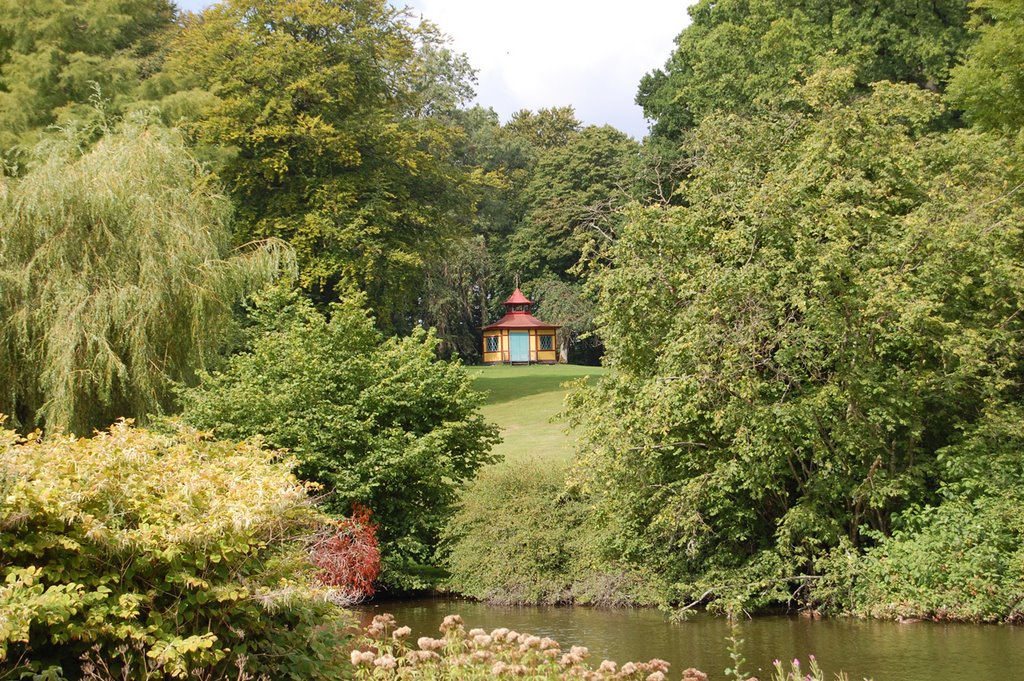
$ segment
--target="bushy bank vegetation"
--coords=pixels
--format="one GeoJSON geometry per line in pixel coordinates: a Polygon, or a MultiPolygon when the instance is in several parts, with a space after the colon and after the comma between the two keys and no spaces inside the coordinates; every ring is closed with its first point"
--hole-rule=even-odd
{"type": "Polygon", "coordinates": [[[252,444],[219,442],[184,428],[163,436],[121,423],[89,439],[55,435],[22,439],[6,429],[0,433],[0,671],[11,678],[80,678],[84,669],[103,665],[113,678],[220,678],[264,675],[276,679],[338,679],[348,615],[333,602],[341,592],[319,586],[310,556],[314,538],[333,526],[329,519],[311,504],[307,485],[299,481],[279,454],[252,444]]]}
{"type": "Polygon", "coordinates": [[[655,603],[658,592],[655,576],[641,573],[611,556],[602,540],[606,533],[592,516],[589,498],[566,483],[567,465],[528,459],[485,469],[464,491],[462,504],[448,526],[445,538],[449,547],[446,564],[450,572],[449,586],[459,593],[497,604],[579,604],[613,606],[655,603]]]}
{"type": "Polygon", "coordinates": [[[486,423],[477,410],[482,401],[460,363],[438,360],[436,335],[421,329],[404,338],[382,338],[357,295],[331,307],[328,320],[302,296],[276,289],[259,298],[250,318],[250,344],[229,359],[223,371],[204,376],[199,385],[182,393],[183,419],[227,438],[261,437],[272,447],[287,448],[298,461],[297,473],[304,479],[323,485],[321,507],[337,515],[348,515],[356,503],[371,509],[379,528],[386,569],[382,577],[393,586],[422,587],[413,574],[414,566],[432,563],[441,527],[451,513],[459,489],[482,465],[494,461],[488,451],[497,438],[495,425],[486,423]]]}
{"type": "MultiPolygon", "coordinates": [[[[590,282],[600,301],[597,323],[613,375],[572,397],[572,411],[584,437],[578,475],[606,516],[619,518],[623,555],[672,583],[665,600],[724,607],[778,604],[891,617],[907,614],[975,620],[1016,619],[1020,608],[1020,506],[1011,502],[1022,484],[1020,415],[1024,280],[1020,259],[1024,205],[1021,137],[1008,107],[1003,125],[995,126],[981,101],[965,94],[990,86],[977,79],[980,55],[1001,54],[1002,85],[1011,97],[1019,60],[1004,49],[1006,34],[1024,29],[1020,15],[1003,2],[975,3],[977,33],[969,35],[945,20],[966,15],[958,2],[922,9],[947,51],[875,51],[881,44],[846,32],[827,54],[804,39],[811,34],[828,43],[863,8],[848,8],[825,22],[812,7],[798,13],[787,3],[701,2],[667,69],[646,80],[648,109],[657,119],[656,137],[675,144],[688,165],[670,202],[631,209],[590,282]],[[707,89],[738,82],[694,75],[735,67],[713,55],[737,31],[786,47],[750,63],[739,91],[707,89]],[[951,77],[958,85],[944,101],[941,90],[951,77]],[[986,123],[965,128],[961,116],[986,123]]],[[[897,17],[881,13],[866,25],[868,33],[914,18],[913,12],[897,17]]]]}

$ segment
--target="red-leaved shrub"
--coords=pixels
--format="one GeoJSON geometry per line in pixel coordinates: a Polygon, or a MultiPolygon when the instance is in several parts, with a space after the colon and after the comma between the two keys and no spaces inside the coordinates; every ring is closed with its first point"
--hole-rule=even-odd
{"type": "Polygon", "coordinates": [[[380,572],[380,554],[377,535],[378,524],[371,522],[371,510],[357,503],[353,508],[351,517],[338,521],[336,530],[323,535],[313,544],[311,560],[318,569],[318,580],[325,585],[339,588],[344,596],[355,603],[373,595],[375,582],[380,572]]]}

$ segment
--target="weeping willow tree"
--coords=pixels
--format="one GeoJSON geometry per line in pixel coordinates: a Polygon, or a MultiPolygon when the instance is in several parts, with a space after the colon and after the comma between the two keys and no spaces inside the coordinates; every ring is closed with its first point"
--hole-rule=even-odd
{"type": "Polygon", "coordinates": [[[233,304],[293,266],[291,252],[279,242],[260,242],[233,249],[230,240],[231,205],[189,153],[176,133],[137,119],[125,123],[84,152],[69,145],[40,148],[38,162],[20,178],[0,178],[0,408],[21,430],[37,427],[86,434],[121,417],[145,418],[147,414],[165,412],[171,403],[174,382],[188,382],[216,356],[230,336],[233,304]]]}

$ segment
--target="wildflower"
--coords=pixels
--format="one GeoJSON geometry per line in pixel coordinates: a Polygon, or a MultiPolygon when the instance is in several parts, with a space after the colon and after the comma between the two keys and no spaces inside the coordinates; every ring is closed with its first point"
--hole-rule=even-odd
{"type": "Polygon", "coordinates": [[[499,661],[492,666],[491,671],[492,676],[498,676],[502,675],[505,671],[507,667],[506,663],[499,661]]]}
{"type": "Polygon", "coordinates": [[[486,662],[491,659],[493,655],[490,651],[484,650],[477,650],[471,654],[470,658],[475,662],[481,663],[486,662]]]}
{"type": "Polygon", "coordinates": [[[577,655],[581,658],[585,658],[589,656],[589,648],[582,646],[571,646],[570,653],[577,655]]]}
{"type": "Polygon", "coordinates": [[[450,667],[455,668],[467,666],[470,664],[470,657],[463,654],[461,654],[449,659],[449,663],[450,667]]]}
{"type": "Polygon", "coordinates": [[[507,642],[512,643],[518,640],[520,634],[513,630],[506,632],[505,638],[507,642]]]}
{"type": "Polygon", "coordinates": [[[417,645],[421,650],[428,651],[439,650],[444,647],[445,641],[441,639],[435,639],[428,637],[422,637],[417,640],[417,645]]]}
{"type": "Polygon", "coordinates": [[[468,634],[469,637],[474,638],[479,635],[486,634],[486,631],[481,628],[474,628],[469,631],[468,634]]]}
{"type": "Polygon", "coordinates": [[[550,648],[548,649],[544,649],[543,653],[546,657],[550,659],[554,659],[558,657],[561,651],[556,648],[550,648]]]}
{"type": "Polygon", "coordinates": [[[403,639],[411,634],[411,628],[408,626],[404,626],[395,630],[392,634],[393,639],[397,641],[403,639]]]}
{"type": "Polygon", "coordinates": [[[708,677],[706,674],[695,668],[689,668],[684,671],[682,677],[683,681],[708,681],[708,677]]]}
{"type": "Polygon", "coordinates": [[[616,670],[616,662],[609,660],[603,660],[598,667],[598,671],[603,673],[614,674],[616,670]]]}
{"type": "Polygon", "coordinates": [[[557,649],[560,647],[556,640],[546,637],[541,639],[540,646],[542,650],[557,649]]]}
{"type": "Polygon", "coordinates": [[[582,658],[578,655],[574,653],[570,652],[563,655],[560,660],[560,665],[567,667],[572,666],[581,662],[582,658]]]}
{"type": "Polygon", "coordinates": [[[388,627],[392,627],[397,624],[393,615],[387,613],[374,616],[370,626],[366,630],[367,635],[373,638],[381,637],[386,631],[388,627]]]}
{"type": "Polygon", "coordinates": [[[353,666],[363,666],[371,664],[374,662],[375,656],[373,652],[354,650],[350,656],[350,661],[353,666]]]}
{"type": "Polygon", "coordinates": [[[444,634],[462,627],[463,623],[462,618],[458,615],[453,614],[445,617],[440,627],[440,631],[444,634]]]}
{"type": "Polygon", "coordinates": [[[485,648],[491,645],[492,641],[492,637],[484,634],[481,629],[481,633],[477,634],[473,637],[473,641],[475,645],[481,648],[485,648]]]}
{"type": "MultiPolygon", "coordinates": [[[[621,676],[627,676],[632,674],[637,671],[637,667],[635,663],[631,662],[627,662],[622,666],[621,671],[621,676]]],[[[685,672],[684,677],[685,679],[685,672]]]]}
{"type": "Polygon", "coordinates": [[[541,638],[537,636],[533,635],[524,635],[524,637],[521,637],[522,644],[526,649],[539,648],[541,644],[541,638]]]}
{"type": "Polygon", "coordinates": [[[496,641],[502,641],[509,633],[509,628],[497,628],[492,631],[490,635],[496,641]]]}
{"type": "Polygon", "coordinates": [[[395,669],[397,663],[395,658],[390,654],[385,654],[374,661],[374,665],[381,668],[389,670],[395,669]]]}
{"type": "Polygon", "coordinates": [[[666,677],[664,673],[660,671],[655,671],[647,676],[645,681],[665,681],[666,677]]]}
{"type": "Polygon", "coordinates": [[[654,671],[659,671],[663,673],[667,674],[670,667],[670,663],[666,661],[661,659],[656,658],[648,661],[648,668],[654,671]]]}

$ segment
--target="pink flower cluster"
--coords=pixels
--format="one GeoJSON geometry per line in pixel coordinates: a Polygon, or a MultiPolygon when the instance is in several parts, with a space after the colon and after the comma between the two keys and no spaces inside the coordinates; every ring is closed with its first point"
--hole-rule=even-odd
{"type": "MultiPolygon", "coordinates": [[[[357,679],[428,679],[440,677],[454,679],[482,679],[506,677],[527,677],[538,679],[581,679],[585,681],[667,681],[669,662],[657,659],[646,662],[627,662],[620,667],[615,661],[603,660],[595,669],[587,663],[591,653],[585,646],[572,646],[567,652],[553,639],[503,628],[487,631],[477,628],[466,631],[461,617],[455,614],[445,617],[440,627],[443,638],[419,637],[414,649],[405,641],[411,634],[409,627],[398,627],[392,615],[377,615],[366,629],[357,649],[352,651],[351,660],[357,679]]],[[[707,681],[707,676],[693,668],[683,673],[683,681],[707,681]]]]}

